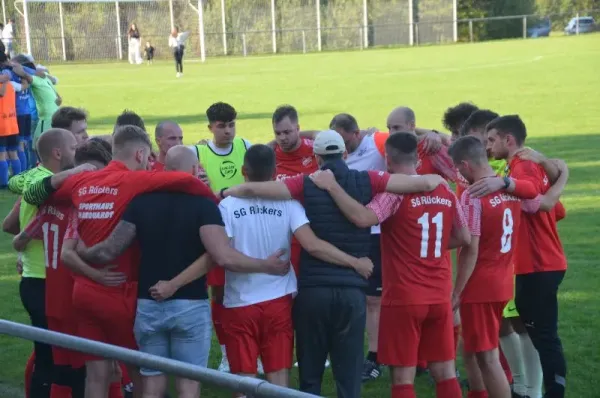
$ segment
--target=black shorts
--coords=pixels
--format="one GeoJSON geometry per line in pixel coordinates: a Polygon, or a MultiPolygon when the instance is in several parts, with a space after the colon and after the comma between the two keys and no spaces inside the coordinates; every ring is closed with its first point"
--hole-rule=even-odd
{"type": "Polygon", "coordinates": [[[368,281],[369,285],[365,292],[367,296],[381,297],[382,291],[381,259],[380,238],[380,234],[371,234],[371,249],[369,257],[371,260],[374,266],[372,274],[368,281]]]}
{"type": "Polygon", "coordinates": [[[0,137],[0,147],[10,151],[15,151],[18,149],[19,143],[19,137],[18,133],[13,135],[0,137]]]}
{"type": "Polygon", "coordinates": [[[32,132],[32,120],[31,115],[24,114],[26,115],[17,115],[17,120],[19,131],[19,135],[22,137],[30,137],[32,132]]]}

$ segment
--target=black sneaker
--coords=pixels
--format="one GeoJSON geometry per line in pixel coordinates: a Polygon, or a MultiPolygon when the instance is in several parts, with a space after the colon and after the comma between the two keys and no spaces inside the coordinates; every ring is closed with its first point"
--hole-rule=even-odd
{"type": "Polygon", "coordinates": [[[362,382],[366,382],[368,381],[377,379],[381,374],[380,366],[376,362],[369,360],[365,360],[363,367],[362,382]]]}
{"type": "Polygon", "coordinates": [[[512,393],[512,398],[531,398],[528,396],[521,395],[513,391],[511,391],[512,393]]]}

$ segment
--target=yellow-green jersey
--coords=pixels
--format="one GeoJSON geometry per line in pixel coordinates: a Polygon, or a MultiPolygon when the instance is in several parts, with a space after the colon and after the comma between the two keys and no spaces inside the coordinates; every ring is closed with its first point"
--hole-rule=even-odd
{"type": "Polygon", "coordinates": [[[236,137],[233,141],[229,150],[225,151],[221,151],[209,143],[208,145],[196,145],[199,161],[204,169],[210,182],[210,186],[213,191],[217,192],[223,189],[238,185],[244,182],[244,177],[242,173],[242,169],[245,154],[250,145],[246,140],[236,137]]]}
{"type": "MultiPolygon", "coordinates": [[[[31,240],[22,254],[23,271],[22,276],[32,278],[45,278],[45,258],[42,241],[38,240],[31,240]]],[[[53,172],[40,165],[35,168],[12,178],[9,185],[11,191],[22,194],[27,191],[28,187],[46,177],[53,175],[53,172]]],[[[20,226],[22,231],[37,215],[38,207],[22,201],[20,206],[19,219],[20,226]]]]}
{"type": "Polygon", "coordinates": [[[488,161],[489,164],[497,175],[499,175],[503,177],[506,176],[506,168],[507,164],[506,160],[502,159],[497,160],[497,159],[490,158],[488,161]]]}

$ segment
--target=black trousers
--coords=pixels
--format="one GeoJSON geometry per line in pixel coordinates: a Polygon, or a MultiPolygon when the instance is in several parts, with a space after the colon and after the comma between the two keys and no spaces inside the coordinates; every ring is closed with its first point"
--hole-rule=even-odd
{"type": "MultiPolygon", "coordinates": [[[[25,277],[21,279],[20,288],[20,295],[22,303],[30,318],[32,326],[45,329],[48,329],[47,321],[45,313],[45,279],[37,278],[27,278],[25,277]]],[[[35,366],[32,376],[30,391],[30,396],[37,398],[49,398],[50,392],[50,387],[53,377],[53,366],[52,349],[50,345],[34,342],[35,366]]]]}
{"type": "Polygon", "coordinates": [[[296,352],[299,365],[300,391],[320,395],[325,362],[329,353],[338,398],[359,398],[361,394],[361,376],[364,358],[364,336],[366,317],[366,297],[363,289],[355,288],[313,287],[309,288],[301,288],[295,300],[293,310],[293,319],[296,336],[296,352]]]}
{"type": "Polygon", "coordinates": [[[173,53],[175,61],[176,67],[176,71],[179,73],[183,73],[183,64],[182,62],[184,54],[184,47],[185,46],[181,45],[179,46],[174,48],[173,53]]]}
{"type": "Polygon", "coordinates": [[[544,398],[561,398],[565,397],[566,371],[566,362],[564,356],[562,344],[558,334],[558,306],[557,295],[558,289],[565,275],[565,271],[551,271],[549,272],[539,272],[516,276],[516,282],[515,303],[520,316],[535,347],[538,351],[543,372],[545,392],[544,398]]]}

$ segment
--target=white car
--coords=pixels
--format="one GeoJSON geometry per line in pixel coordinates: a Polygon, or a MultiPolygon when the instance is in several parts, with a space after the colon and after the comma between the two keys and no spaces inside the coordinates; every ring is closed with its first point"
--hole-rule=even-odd
{"type": "Polygon", "coordinates": [[[565,34],[570,35],[581,33],[589,33],[595,31],[596,27],[595,21],[594,21],[593,17],[586,16],[584,17],[575,17],[571,19],[567,25],[564,30],[565,34]]]}

